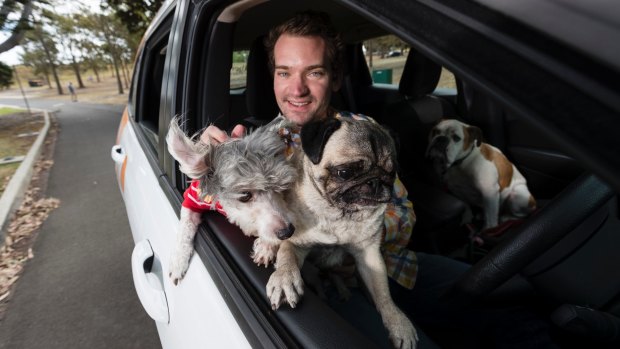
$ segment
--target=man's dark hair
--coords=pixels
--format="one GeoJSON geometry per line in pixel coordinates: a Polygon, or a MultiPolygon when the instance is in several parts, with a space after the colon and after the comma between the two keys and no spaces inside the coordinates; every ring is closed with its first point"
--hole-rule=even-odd
{"type": "Polygon", "coordinates": [[[319,37],[323,39],[326,47],[326,58],[329,63],[329,68],[333,79],[339,80],[343,72],[343,57],[344,45],[339,34],[333,25],[327,13],[309,10],[297,14],[283,23],[271,29],[264,41],[264,44],[268,54],[270,69],[273,75],[275,69],[274,48],[277,41],[281,35],[285,34],[302,37],[311,36],[319,37]]]}

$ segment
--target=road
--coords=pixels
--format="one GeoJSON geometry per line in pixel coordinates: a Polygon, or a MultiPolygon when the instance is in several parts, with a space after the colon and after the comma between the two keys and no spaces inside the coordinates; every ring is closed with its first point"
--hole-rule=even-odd
{"type": "MultiPolygon", "coordinates": [[[[116,182],[110,150],[114,142],[123,106],[68,103],[46,100],[31,100],[30,107],[55,109],[60,128],[54,154],[54,164],[50,172],[46,196],[57,198],[62,202],[42,226],[33,248],[34,258],[28,262],[18,282],[4,319],[0,324],[0,348],[47,348],[161,348],[154,322],[146,315],[134,290],[130,263],[133,244],[123,202],[116,182]]],[[[24,106],[21,100],[0,98],[0,104],[24,106]]]]}

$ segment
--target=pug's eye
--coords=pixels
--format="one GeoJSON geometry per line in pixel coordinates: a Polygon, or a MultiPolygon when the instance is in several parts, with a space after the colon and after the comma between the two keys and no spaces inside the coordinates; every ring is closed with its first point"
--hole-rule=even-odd
{"type": "Polygon", "coordinates": [[[250,201],[251,200],[253,196],[251,192],[242,192],[240,198],[239,196],[238,201],[245,203],[250,201]]]}
{"type": "Polygon", "coordinates": [[[452,137],[451,137],[454,142],[459,142],[461,140],[461,136],[460,138],[459,136],[455,134],[456,135],[452,135],[452,137]]]}
{"type": "Polygon", "coordinates": [[[353,177],[353,171],[346,169],[340,169],[336,171],[336,174],[340,179],[347,180],[353,177]]]}

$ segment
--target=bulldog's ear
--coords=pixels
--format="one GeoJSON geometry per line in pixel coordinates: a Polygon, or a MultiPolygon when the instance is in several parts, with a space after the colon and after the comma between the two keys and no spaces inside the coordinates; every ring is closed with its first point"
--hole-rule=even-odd
{"type": "Polygon", "coordinates": [[[314,165],[318,164],[321,160],[324,148],[331,135],[341,126],[341,121],[333,118],[326,119],[328,120],[313,121],[306,124],[302,127],[300,133],[302,148],[304,152],[312,162],[314,165]]]}
{"type": "Polygon", "coordinates": [[[467,126],[467,131],[471,140],[473,141],[476,147],[480,147],[483,140],[482,130],[479,128],[475,126],[467,126]]]}

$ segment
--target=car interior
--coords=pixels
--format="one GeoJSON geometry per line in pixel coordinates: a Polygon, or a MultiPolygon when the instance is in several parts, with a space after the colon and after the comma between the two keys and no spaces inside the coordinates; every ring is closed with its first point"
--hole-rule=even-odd
{"type": "MultiPolygon", "coordinates": [[[[252,1],[230,19],[225,5],[207,4],[196,9],[200,21],[185,33],[195,44],[184,52],[190,58],[179,66],[187,80],[175,82],[185,91],[177,96],[178,112],[183,112],[189,121],[186,126],[190,134],[211,123],[228,130],[240,123],[252,128],[265,124],[279,114],[262,41],[269,28],[301,10],[311,9],[328,12],[346,44],[344,81],[333,102],[336,108],[371,116],[391,131],[398,146],[399,176],[407,189],[417,216],[410,247],[414,250],[449,256],[473,264],[471,270],[460,279],[447,297],[457,306],[476,302],[487,305],[529,302],[538,306],[553,321],[560,342],[567,348],[579,343],[589,347],[613,347],[620,342],[620,281],[613,266],[620,265],[619,243],[620,211],[618,193],[572,157],[564,145],[551,135],[554,130],[533,115],[524,118],[523,111],[494,94],[491,87],[484,87],[461,67],[455,57],[445,57],[410,38],[405,29],[398,32],[383,19],[334,1],[252,1]],[[455,118],[482,129],[486,142],[500,149],[519,168],[538,203],[538,209],[528,218],[501,226],[494,236],[479,235],[475,219],[477,211],[446,191],[424,156],[430,130],[441,118],[455,118]],[[374,82],[363,43],[367,40],[388,34],[403,35],[408,47],[401,78],[397,85],[374,82]],[[245,85],[241,87],[223,88],[231,85],[230,69],[233,50],[247,52],[245,85]],[[455,72],[456,88],[437,88],[442,68],[455,72]]],[[[229,291],[232,286],[239,291],[228,301],[246,321],[246,331],[259,346],[270,341],[286,347],[369,347],[369,342],[310,291],[298,308],[272,311],[263,291],[271,270],[255,266],[249,257],[252,242],[222,216],[208,213],[197,240],[197,252],[213,273],[222,275],[221,287],[229,291]]],[[[179,172],[168,174],[177,191],[172,194],[178,208],[187,181],[179,172]]],[[[446,347],[464,348],[463,342],[453,343],[435,329],[426,329],[437,342],[446,347]]]]}

